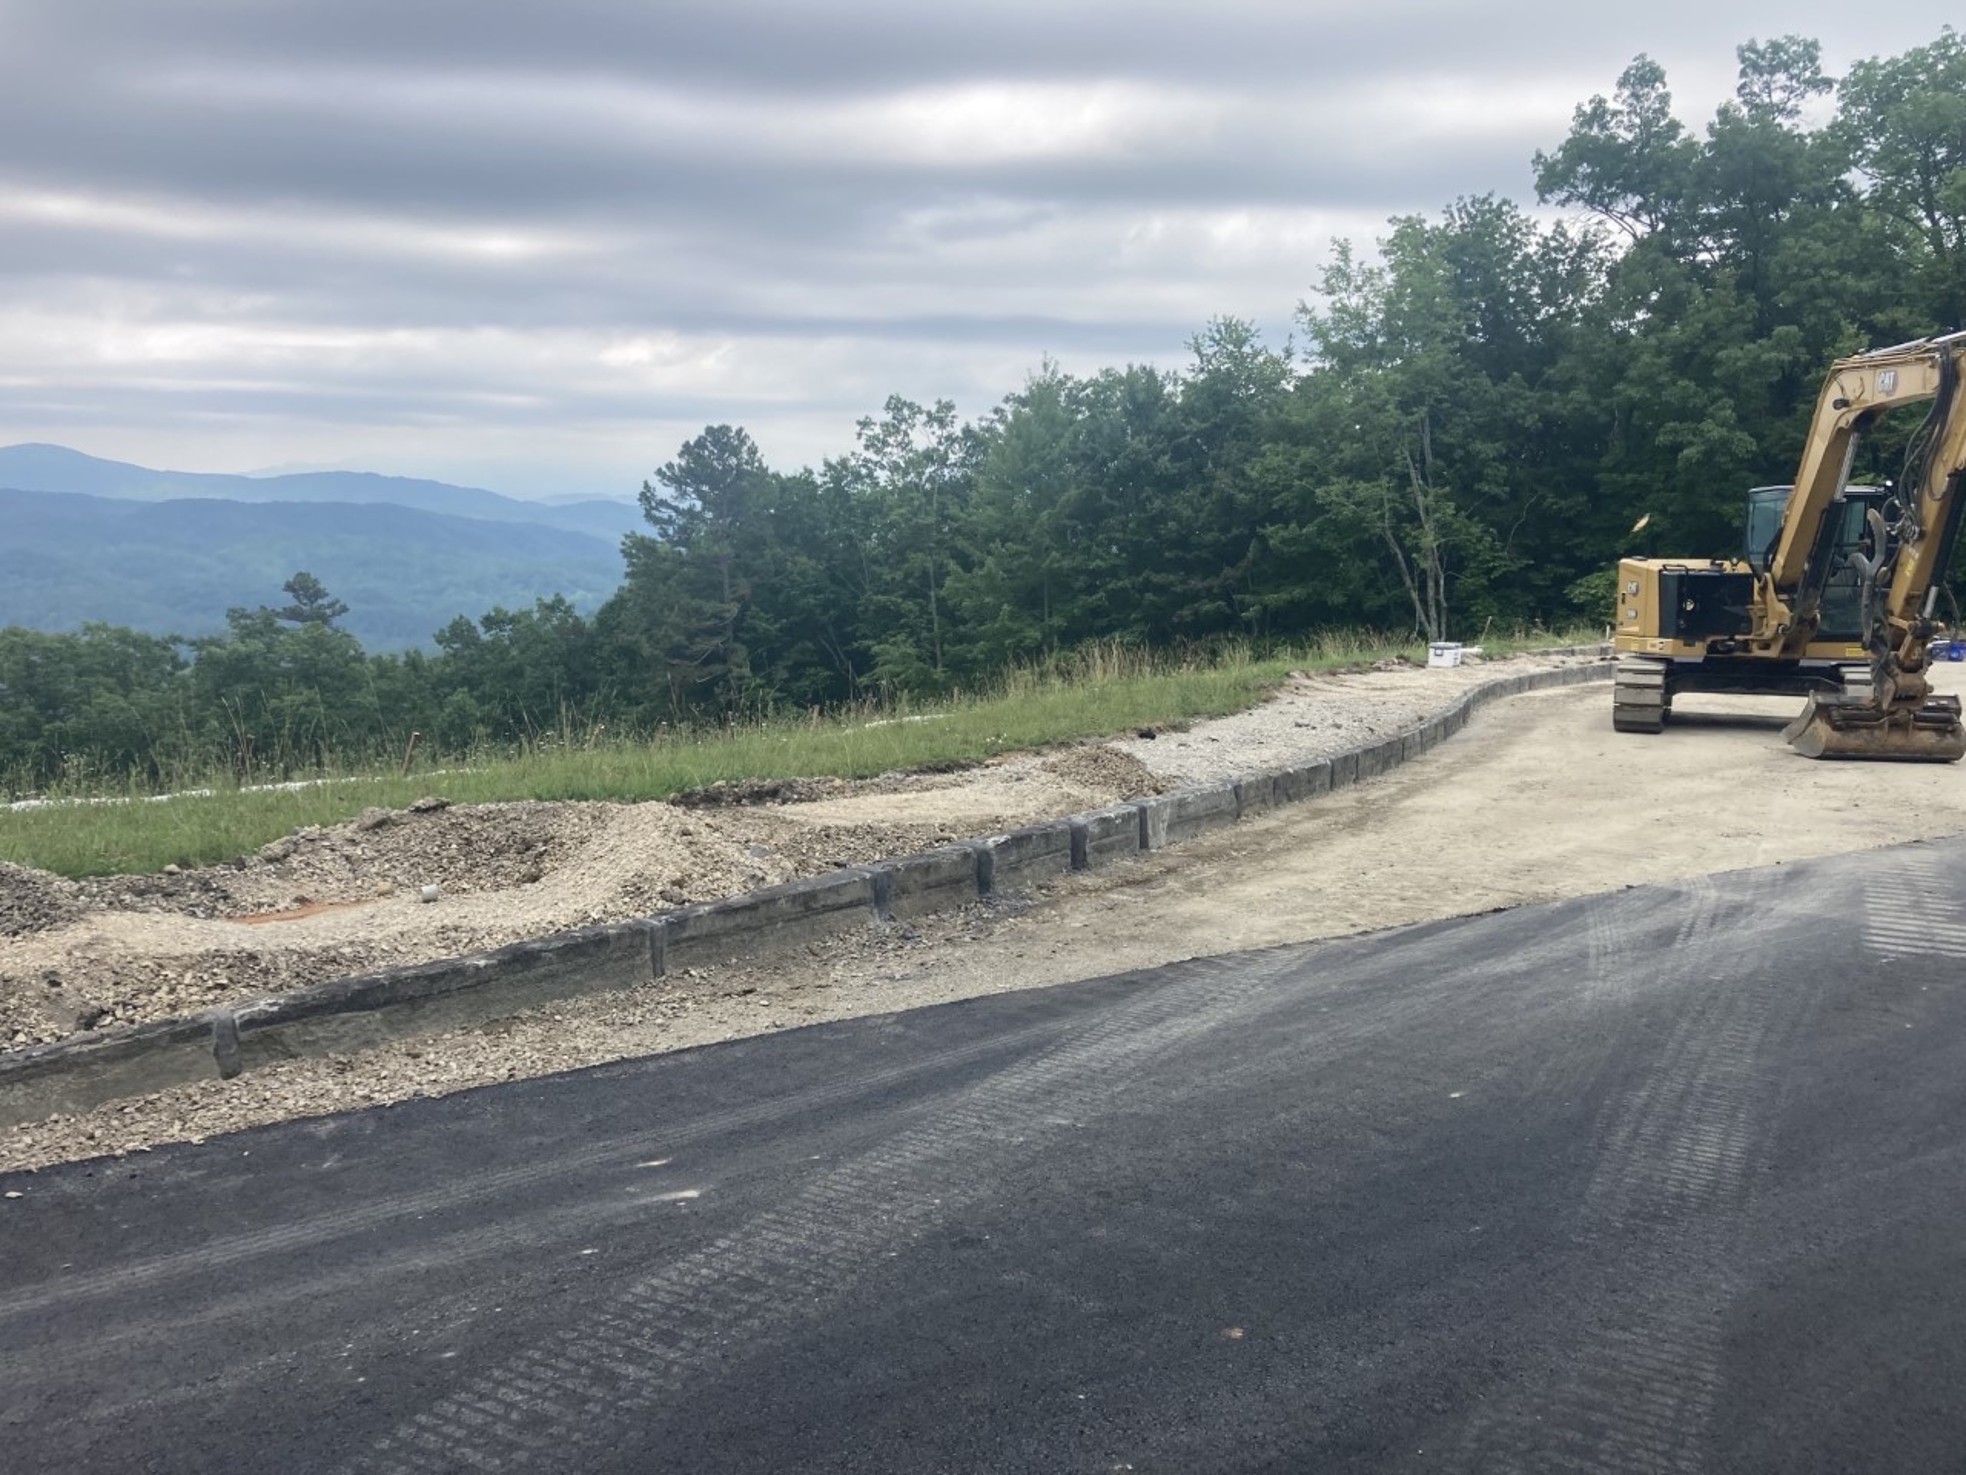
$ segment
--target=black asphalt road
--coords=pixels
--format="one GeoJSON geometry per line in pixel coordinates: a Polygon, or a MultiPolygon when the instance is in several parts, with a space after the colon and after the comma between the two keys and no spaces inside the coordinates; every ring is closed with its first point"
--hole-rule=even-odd
{"type": "Polygon", "coordinates": [[[1,1181],[0,1322],[0,1466],[9,1471],[1886,1471],[1966,1470],[1966,843],[1949,842],[1808,863],[805,1030],[1,1181]]]}

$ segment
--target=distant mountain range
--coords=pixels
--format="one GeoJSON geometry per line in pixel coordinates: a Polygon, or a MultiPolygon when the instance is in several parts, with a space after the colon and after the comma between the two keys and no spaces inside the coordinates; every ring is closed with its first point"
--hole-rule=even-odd
{"type": "Polygon", "coordinates": [[[561,593],[589,612],[619,585],[621,535],[645,526],[635,504],[594,499],[554,503],[531,502],[432,481],[349,472],[317,472],[261,477],[151,470],[48,445],[0,447],[0,624],[61,631],[98,620],[157,633],[196,635],[222,630],[227,607],[285,603],[280,587],[296,570],[307,569],[351,608],[339,623],[377,650],[429,645],[434,632],[460,614],[476,617],[495,606],[528,607],[535,599],[561,593]]]}
{"type": "Polygon", "coordinates": [[[637,504],[627,500],[590,499],[534,501],[511,498],[485,490],[426,480],[347,471],[306,472],[263,476],[165,471],[94,457],[61,446],[31,443],[0,447],[0,487],[151,502],[191,499],[213,499],[252,503],[333,502],[355,504],[384,503],[420,511],[491,521],[535,523],[617,541],[627,531],[647,531],[637,504]]]}

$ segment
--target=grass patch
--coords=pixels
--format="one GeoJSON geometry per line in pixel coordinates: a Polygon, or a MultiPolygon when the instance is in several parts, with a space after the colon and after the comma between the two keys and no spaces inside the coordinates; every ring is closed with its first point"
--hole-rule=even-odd
{"type": "MultiPolygon", "coordinates": [[[[339,823],[373,805],[400,807],[432,793],[458,803],[524,800],[638,801],[664,798],[721,780],[861,776],[984,759],[1003,752],[1232,713],[1257,703],[1293,669],[1335,669],[1398,656],[1424,660],[1424,646],[1346,634],[1265,655],[1237,647],[1181,659],[1112,644],[1097,645],[1038,667],[1014,668],[985,690],[934,702],[899,702],[817,717],[787,718],[726,730],[671,732],[633,738],[569,734],[510,753],[480,754],[431,772],[356,771],[313,775],[308,788],[256,791],[214,778],[205,793],[159,796],[131,791],[49,794],[49,807],[0,811],[0,859],[72,876],[155,872],[167,864],[202,866],[241,856],[298,827],[339,823]]],[[[1482,643],[1491,654],[1597,638],[1537,633],[1482,643]]]]}

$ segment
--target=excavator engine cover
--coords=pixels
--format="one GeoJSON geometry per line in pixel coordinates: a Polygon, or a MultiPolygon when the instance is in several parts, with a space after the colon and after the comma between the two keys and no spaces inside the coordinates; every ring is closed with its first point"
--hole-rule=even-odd
{"type": "Polygon", "coordinates": [[[1673,638],[1688,643],[1716,637],[1733,637],[1746,634],[1752,627],[1753,576],[1748,573],[1713,570],[1669,568],[1659,572],[1659,598],[1663,619],[1669,621],[1673,638]]]}
{"type": "Polygon", "coordinates": [[[1930,762],[1954,762],[1966,756],[1966,725],[1962,724],[1960,698],[1948,695],[1932,697],[1916,708],[1881,710],[1870,702],[1836,695],[1811,695],[1801,715],[1782,732],[1789,744],[1805,757],[1930,762]]]}

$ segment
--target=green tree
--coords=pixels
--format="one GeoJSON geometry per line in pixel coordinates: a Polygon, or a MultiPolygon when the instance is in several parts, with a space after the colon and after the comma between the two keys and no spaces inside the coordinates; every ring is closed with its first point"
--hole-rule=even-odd
{"type": "Polygon", "coordinates": [[[186,704],[183,678],[187,665],[179,641],[102,624],[89,624],[77,633],[50,633],[11,627],[0,630],[0,785],[28,791],[61,781],[80,782],[134,776],[153,783],[193,760],[203,740],[195,710],[186,704]]]}
{"type": "Polygon", "coordinates": [[[1456,611],[1477,617],[1525,612],[1517,587],[1537,559],[1518,534],[1553,492],[1542,447],[1555,412],[1546,380],[1560,339],[1548,319],[1578,304],[1545,301],[1544,292],[1573,286],[1590,248],[1557,231],[1545,242],[1513,208],[1485,199],[1460,202],[1438,226],[1415,216],[1395,221],[1377,264],[1363,262],[1342,242],[1322,277],[1320,302],[1299,308],[1313,368],[1299,385],[1294,415],[1304,487],[1273,535],[1281,546],[1304,552],[1324,540],[1352,554],[1376,544],[1381,568],[1403,597],[1414,629],[1431,641],[1458,627],[1456,611]]]}
{"type": "Polygon", "coordinates": [[[750,694],[752,671],[743,627],[752,592],[749,579],[773,478],[748,434],[739,428],[717,424],[690,441],[642,487],[641,505],[655,536],[631,535],[624,545],[630,598],[624,608],[634,611],[637,637],[665,671],[672,706],[680,711],[703,707],[727,711],[743,706],[750,694]]]}
{"type": "Polygon", "coordinates": [[[951,678],[951,634],[944,587],[957,567],[960,528],[969,500],[979,441],[946,400],[927,406],[891,395],[880,417],[864,417],[857,425],[857,450],[826,464],[823,474],[835,506],[851,511],[861,594],[858,623],[873,680],[903,689],[926,690],[945,687],[951,678]]]}
{"type": "Polygon", "coordinates": [[[443,693],[439,731],[508,740],[532,738],[601,714],[604,708],[598,699],[596,643],[589,626],[563,596],[535,601],[533,609],[513,611],[498,606],[475,622],[460,616],[435,637],[444,660],[435,683],[443,693]]]}
{"type": "Polygon", "coordinates": [[[1266,523],[1265,485],[1252,473],[1289,397],[1292,380],[1290,355],[1267,347],[1252,324],[1235,318],[1217,318],[1189,342],[1193,362],[1180,385],[1154,518],[1166,539],[1157,586],[1141,592],[1162,614],[1167,634],[1196,638],[1261,632],[1262,603],[1251,597],[1267,552],[1261,530],[1266,523]]]}
{"type": "Polygon", "coordinates": [[[192,641],[196,657],[189,674],[192,699],[224,736],[233,763],[242,776],[285,775],[331,765],[344,755],[365,755],[373,747],[365,656],[357,639],[323,621],[311,621],[288,628],[273,610],[229,610],[225,635],[192,641]]]}
{"type": "Polygon", "coordinates": [[[1830,91],[1834,84],[1820,70],[1820,48],[1815,41],[1791,36],[1764,43],[1749,42],[1737,49],[1739,69],[1735,101],[1722,105],[1711,124],[1692,180],[1702,249],[1716,271],[1728,274],[1739,296],[1755,304],[1754,331],[1763,336],[1790,319],[1791,305],[1778,288],[1791,285],[1780,278],[1778,260],[1797,227],[1799,214],[1829,210],[1850,201],[1843,179],[1848,160],[1832,139],[1801,126],[1802,109],[1810,99],[1830,91]]]}
{"type": "Polygon", "coordinates": [[[348,614],[349,608],[346,603],[331,596],[323,584],[309,572],[299,571],[283,585],[283,591],[289,595],[290,603],[273,612],[281,620],[301,625],[310,624],[331,625],[334,620],[348,614]]]}
{"type": "Polygon", "coordinates": [[[1081,479],[1075,444],[1083,414],[1078,384],[1048,362],[1020,391],[1009,396],[977,434],[983,448],[977,462],[974,492],[963,524],[964,566],[947,579],[948,608],[965,629],[968,663],[988,670],[1058,648],[1071,628],[1081,530],[1074,508],[1081,479]]]}
{"type": "Polygon", "coordinates": [[[625,581],[593,621],[602,683],[622,711],[645,721],[671,720],[691,713],[765,709],[779,701],[822,702],[849,695],[859,679],[857,610],[863,591],[856,551],[856,515],[847,491],[809,475],[771,472],[746,432],[730,426],[712,426],[687,444],[643,491],[643,506],[655,535],[632,535],[624,542],[625,581]]]}
{"type": "Polygon", "coordinates": [[[1668,250],[1677,250],[1691,233],[1686,214],[1699,149],[1673,112],[1665,72],[1656,62],[1641,54],[1621,73],[1613,99],[1596,95],[1575,110],[1570,134],[1554,153],[1536,152],[1533,161],[1539,198],[1585,209],[1604,218],[1635,241],[1651,236],[1664,236],[1668,250]]]}
{"type": "Polygon", "coordinates": [[[1894,58],[1873,58],[1854,64],[1838,91],[1839,114],[1833,129],[1868,187],[1868,200],[1894,224],[1908,264],[1916,311],[1933,327],[1966,326],[1966,39],[1948,25],[1934,42],[1894,58]]]}

